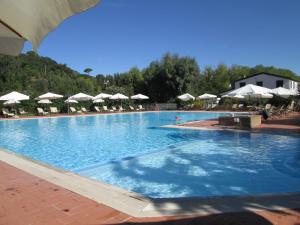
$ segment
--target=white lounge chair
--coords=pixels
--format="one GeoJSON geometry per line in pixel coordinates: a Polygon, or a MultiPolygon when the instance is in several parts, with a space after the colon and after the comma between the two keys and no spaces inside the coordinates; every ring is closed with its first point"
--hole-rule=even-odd
{"type": "Polygon", "coordinates": [[[116,107],[114,106],[112,106],[111,109],[113,111],[117,111],[116,107]]]}
{"type": "Polygon", "coordinates": [[[38,115],[48,115],[48,112],[46,112],[41,108],[37,108],[38,115]]]}
{"type": "Polygon", "coordinates": [[[59,113],[57,107],[50,107],[50,113],[56,114],[54,113],[59,113]]]}
{"type": "Polygon", "coordinates": [[[23,108],[19,108],[19,112],[21,116],[22,115],[28,114],[23,108]]]}
{"type": "Polygon", "coordinates": [[[85,107],[81,107],[81,112],[86,113],[88,112],[86,108],[85,107]]]}
{"type": "Polygon", "coordinates": [[[124,110],[122,106],[119,106],[119,112],[125,111],[124,110]]]}
{"type": "Polygon", "coordinates": [[[10,113],[8,109],[6,108],[2,108],[2,113],[4,117],[13,117],[16,115],[14,113],[10,113]]]}
{"type": "Polygon", "coordinates": [[[94,106],[94,108],[96,112],[100,112],[100,110],[98,106],[94,106]]]}
{"type": "Polygon", "coordinates": [[[138,109],[141,110],[145,110],[142,105],[138,105],[138,109]]]}
{"type": "Polygon", "coordinates": [[[77,111],[74,107],[70,107],[70,112],[72,113],[76,113],[77,111]]]}
{"type": "Polygon", "coordinates": [[[129,104],[129,108],[131,111],[135,111],[134,107],[130,105],[129,104]]]}
{"type": "Polygon", "coordinates": [[[109,111],[107,107],[108,106],[103,106],[103,111],[107,112],[108,111],[109,111]]]}

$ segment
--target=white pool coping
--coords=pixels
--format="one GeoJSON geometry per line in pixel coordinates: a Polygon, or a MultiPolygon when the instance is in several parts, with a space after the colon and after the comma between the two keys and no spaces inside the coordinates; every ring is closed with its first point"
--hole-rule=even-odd
{"type": "Polygon", "coordinates": [[[199,216],[217,213],[268,210],[279,210],[300,208],[300,193],[277,194],[267,195],[239,196],[209,197],[176,198],[154,199],[148,198],[136,193],[132,192],[107,184],[84,177],[77,174],[50,166],[4,149],[0,149],[0,160],[19,169],[64,188],[100,203],[108,206],[134,217],[149,217],[195,215],[199,216]]]}

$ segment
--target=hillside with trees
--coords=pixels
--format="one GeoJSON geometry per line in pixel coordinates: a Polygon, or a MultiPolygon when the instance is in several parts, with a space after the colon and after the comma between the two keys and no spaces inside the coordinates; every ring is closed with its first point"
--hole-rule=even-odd
{"type": "Polygon", "coordinates": [[[237,79],[259,72],[268,72],[278,74],[299,80],[299,77],[293,72],[289,70],[272,67],[267,67],[260,65],[253,67],[241,66],[237,65],[227,66],[224,64],[220,64],[215,68],[208,66],[201,70],[196,60],[190,57],[182,57],[175,54],[166,54],[159,60],[153,61],[145,68],[141,70],[135,67],[124,73],[91,76],[92,68],[87,68],[81,74],[64,64],[60,64],[47,57],[42,57],[33,52],[29,52],[16,57],[4,56],[0,56],[0,95],[15,90],[34,97],[49,91],[69,96],[79,92],[84,92],[92,95],[96,95],[100,92],[114,93],[119,92],[129,95],[136,93],[142,93],[150,96],[151,102],[174,102],[177,96],[183,93],[188,92],[194,95],[199,95],[208,92],[213,94],[217,94],[229,89],[232,82],[237,79]]]}

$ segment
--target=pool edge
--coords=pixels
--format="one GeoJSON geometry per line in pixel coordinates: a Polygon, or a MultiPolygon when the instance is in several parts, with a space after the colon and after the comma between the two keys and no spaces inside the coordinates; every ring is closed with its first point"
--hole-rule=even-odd
{"type": "Polygon", "coordinates": [[[74,192],[88,198],[134,217],[149,217],[172,216],[180,216],[205,215],[217,213],[268,210],[278,210],[294,208],[300,208],[300,193],[273,194],[246,196],[203,197],[173,198],[157,199],[153,199],[145,197],[139,194],[122,189],[118,187],[87,178],[71,172],[56,168],[38,161],[34,160],[13,152],[0,148],[0,160],[23,171],[74,192]]]}

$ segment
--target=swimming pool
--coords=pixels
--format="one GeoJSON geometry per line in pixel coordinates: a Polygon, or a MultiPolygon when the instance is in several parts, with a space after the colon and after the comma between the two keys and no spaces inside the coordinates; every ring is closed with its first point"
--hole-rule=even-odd
{"type": "Polygon", "coordinates": [[[183,118],[180,122],[214,118],[218,117],[219,113],[175,112],[150,112],[145,113],[110,114],[91,116],[5,121],[0,121],[0,147],[5,148],[56,167],[72,171],[91,178],[105,182],[152,197],[181,197],[235,195],[296,192],[300,192],[300,145],[299,136],[282,134],[221,131],[202,131],[164,128],[160,126],[176,123],[175,116],[183,118]]]}

